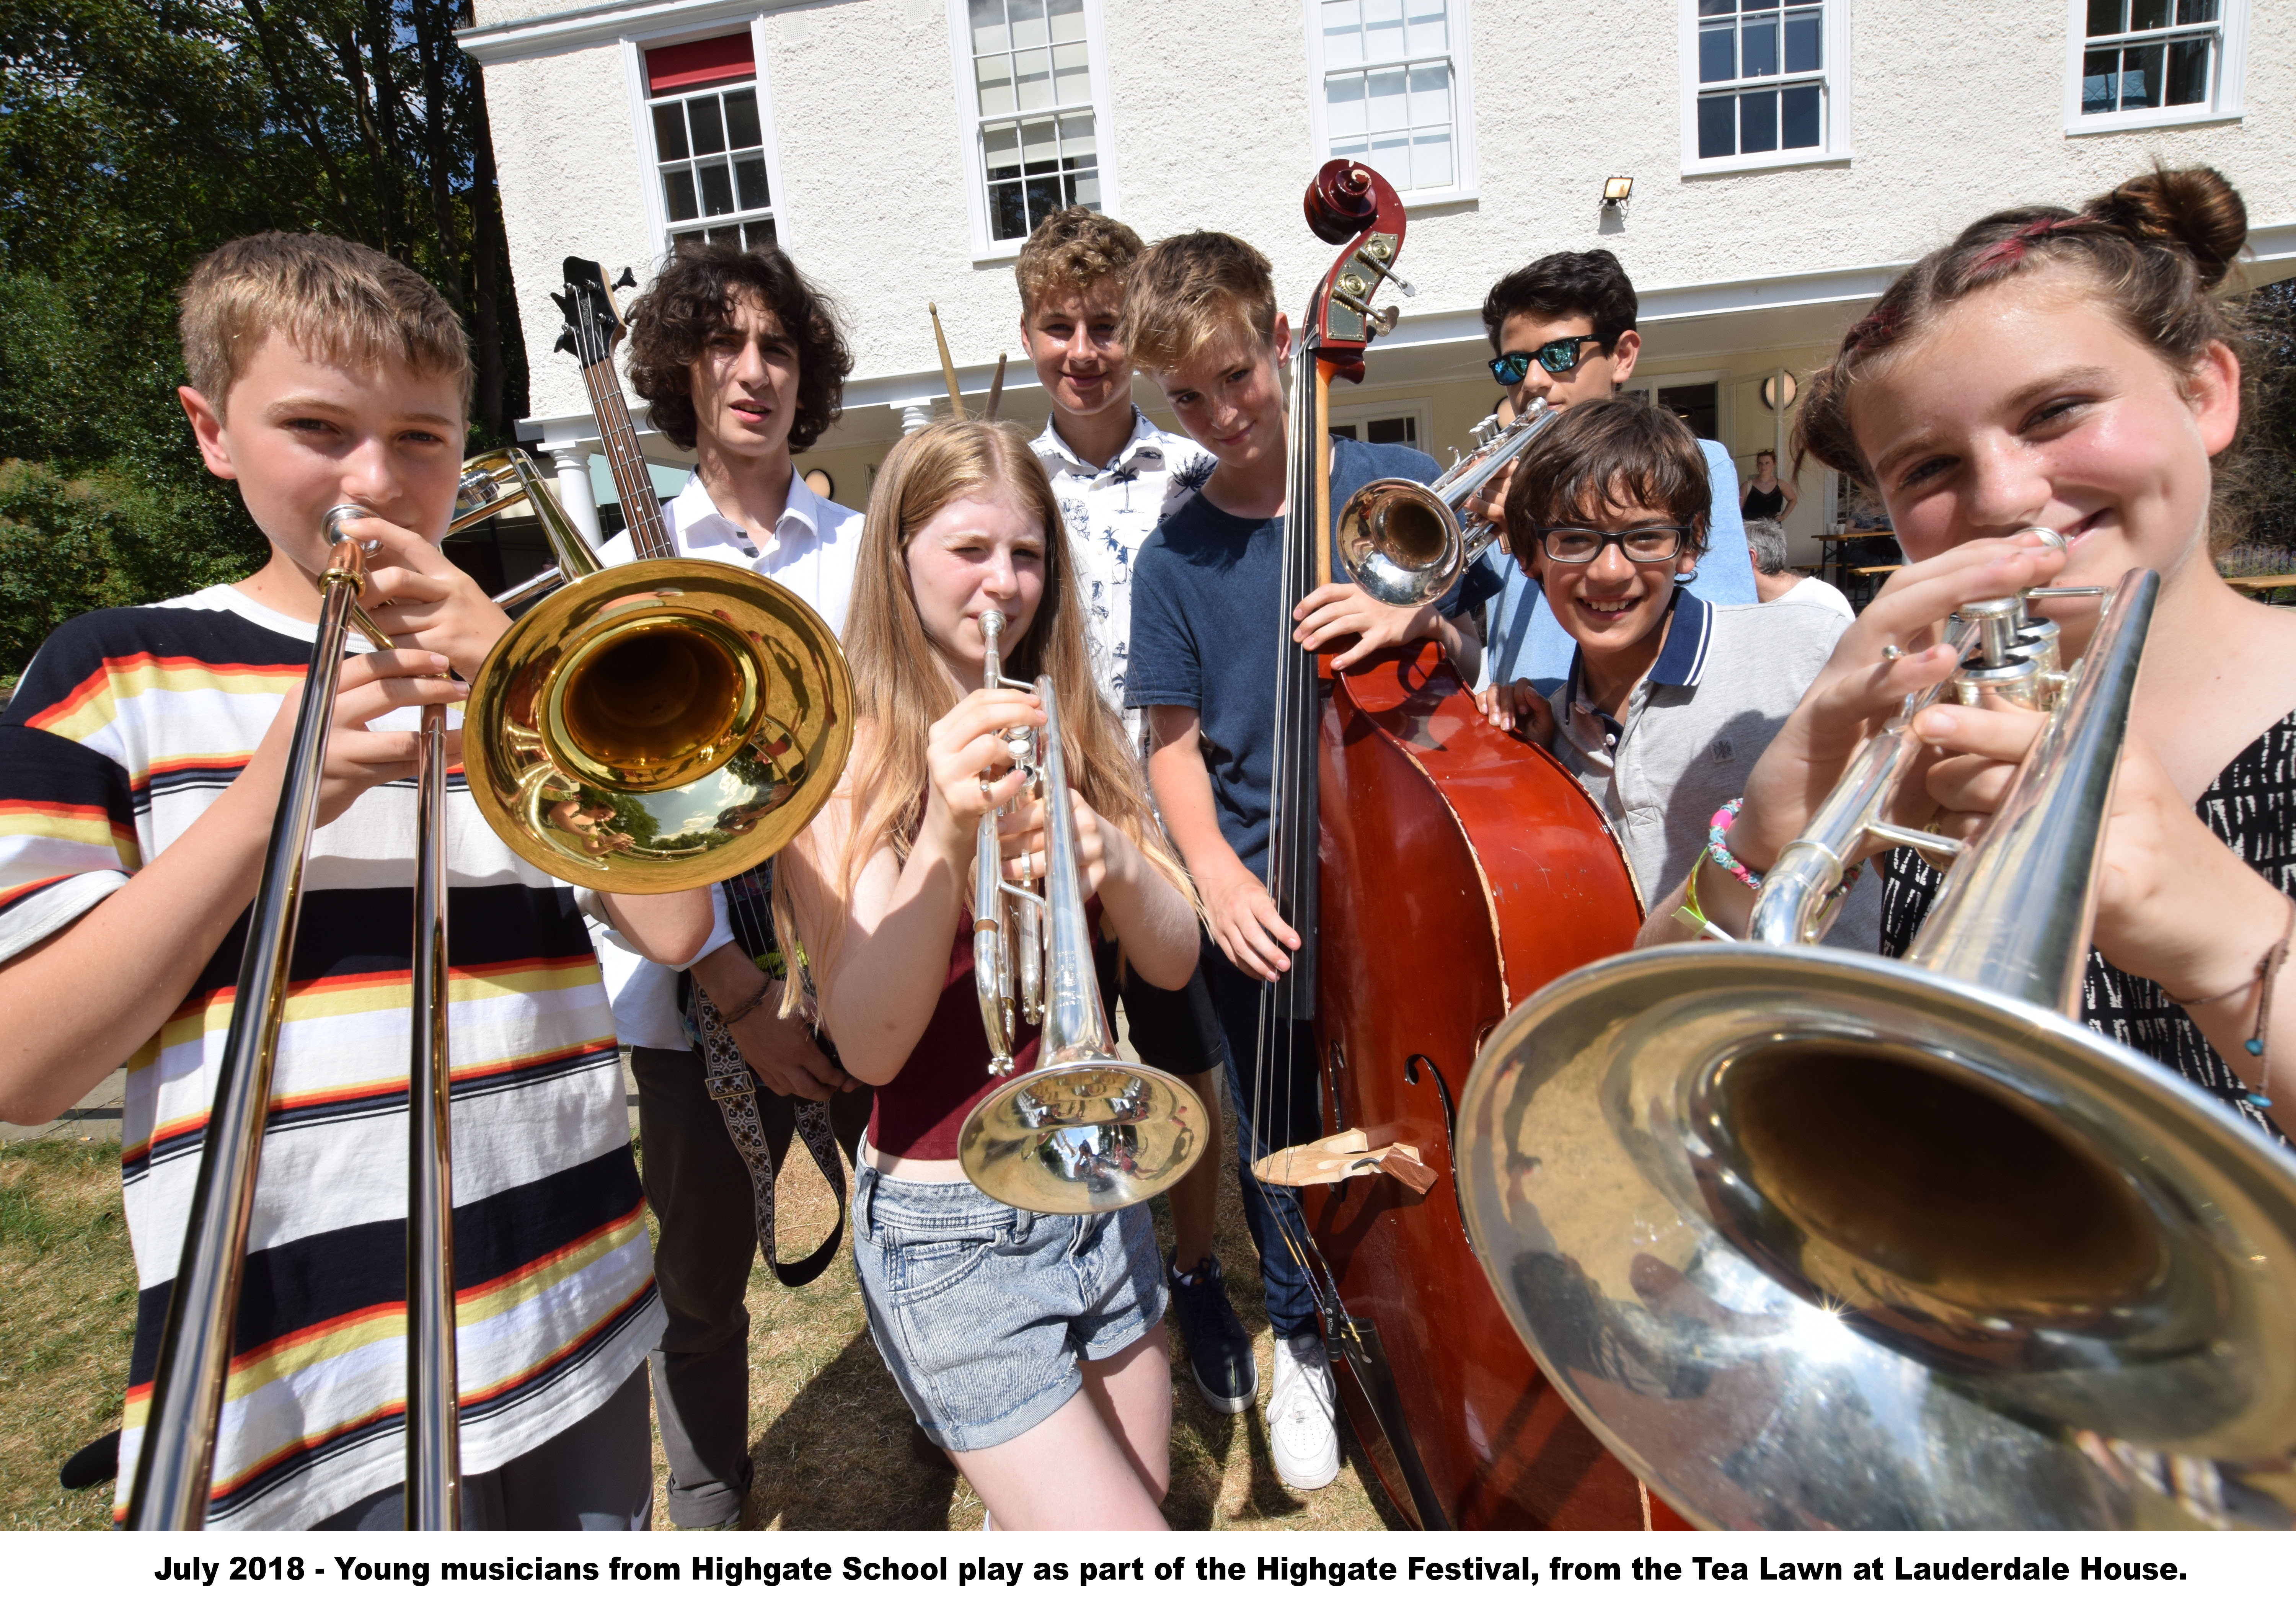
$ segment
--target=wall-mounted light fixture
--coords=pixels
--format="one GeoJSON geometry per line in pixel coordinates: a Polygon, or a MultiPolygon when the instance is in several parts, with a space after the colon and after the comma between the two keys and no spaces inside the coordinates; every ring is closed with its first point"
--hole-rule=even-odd
{"type": "Polygon", "coordinates": [[[1611,176],[1607,179],[1604,185],[1602,204],[1603,209],[1623,212],[1627,209],[1634,183],[1632,176],[1611,176]]]}
{"type": "Polygon", "coordinates": [[[1760,391],[1761,401],[1765,407],[1775,412],[1792,407],[1798,395],[1798,385],[1792,373],[1781,373],[1763,379],[1760,391]]]}

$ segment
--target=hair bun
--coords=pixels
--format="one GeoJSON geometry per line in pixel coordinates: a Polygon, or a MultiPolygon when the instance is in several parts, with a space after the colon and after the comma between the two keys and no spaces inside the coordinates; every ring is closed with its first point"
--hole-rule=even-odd
{"type": "Polygon", "coordinates": [[[2212,290],[2222,279],[2247,238],[2248,220],[2244,201],[2222,174],[2211,168],[2154,168],[2090,202],[2086,209],[2098,219],[2121,228],[2141,242],[2168,244],[2184,250],[2193,260],[2203,284],[2212,290]]]}

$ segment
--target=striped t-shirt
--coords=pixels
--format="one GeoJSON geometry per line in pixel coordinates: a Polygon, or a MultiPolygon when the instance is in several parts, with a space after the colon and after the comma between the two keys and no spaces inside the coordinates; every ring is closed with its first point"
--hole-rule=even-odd
{"type": "MultiPolygon", "coordinates": [[[[372,789],[314,837],[269,1111],[208,1525],[226,1529],[304,1527],[402,1479],[406,1152],[415,792],[409,781],[372,789]]],[[[571,893],[509,852],[475,811],[458,767],[448,779],[449,931],[454,1221],[463,1470],[488,1472],[554,1436],[605,1401],[644,1358],[662,1326],[610,1016],[594,956],[571,893]]],[[[30,665],[0,725],[0,961],[67,926],[181,836],[237,775],[306,671],[314,630],[219,586],[162,605],[91,612],[56,630],[30,665]]],[[[172,1017],[127,1063],[122,1184],[141,1289],[121,1445],[120,1509],[137,1460],[161,1325],[178,1260],[247,927],[243,912],[172,1017]]],[[[373,726],[415,726],[409,708],[373,726]]]]}

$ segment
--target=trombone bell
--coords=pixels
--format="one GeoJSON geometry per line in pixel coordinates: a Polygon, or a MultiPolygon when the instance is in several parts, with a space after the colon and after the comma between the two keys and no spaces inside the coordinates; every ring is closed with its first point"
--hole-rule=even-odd
{"type": "Polygon", "coordinates": [[[661,558],[603,570],[521,452],[504,449],[466,462],[451,532],[523,505],[540,519],[558,566],[497,601],[521,600],[555,587],[504,634],[472,682],[465,715],[464,762],[473,802],[509,849],[554,877],[591,889],[626,893],[667,892],[709,884],[758,866],[793,838],[828,797],[850,749],[853,693],[844,658],[828,625],[786,588],[733,564],[661,558]]]}
{"type": "Polygon", "coordinates": [[[601,890],[662,893],[709,884],[762,863],[808,822],[841,771],[852,735],[852,688],[840,650],[824,621],[784,588],[726,562],[660,558],[609,569],[570,584],[538,603],[502,637],[471,687],[463,755],[472,798],[489,824],[517,853],[559,879],[601,890]]]}

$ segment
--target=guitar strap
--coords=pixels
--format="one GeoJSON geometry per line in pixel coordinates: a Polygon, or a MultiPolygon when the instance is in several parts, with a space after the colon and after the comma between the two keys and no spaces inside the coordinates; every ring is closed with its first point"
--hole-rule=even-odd
{"type": "MultiPolygon", "coordinates": [[[[797,1288],[816,1280],[835,1258],[847,1224],[848,1184],[826,1104],[791,1095],[795,1128],[837,1201],[838,1220],[826,1240],[805,1259],[785,1266],[779,1259],[776,1234],[776,1163],[760,1110],[759,1095],[772,1094],[759,1083],[708,995],[687,977],[690,1015],[700,1041],[707,1087],[750,1176],[758,1240],[768,1267],[784,1287],[797,1288]]],[[[771,864],[724,886],[734,910],[737,943],[753,958],[771,953],[770,921],[754,913],[770,898],[771,864]],[[767,949],[750,948],[761,937],[767,949]]],[[[833,1046],[820,1038],[821,1047],[834,1059],[833,1046]]]]}
{"type": "Polygon", "coordinates": [[[758,1239],[768,1266],[784,1287],[799,1287],[816,1280],[836,1256],[846,1223],[847,1183],[825,1104],[793,1096],[796,1130],[837,1200],[837,1223],[824,1243],[801,1261],[784,1266],[778,1258],[775,1227],[777,1171],[759,1109],[758,1095],[765,1093],[708,997],[696,984],[693,989],[694,1016],[701,1038],[706,1086],[750,1176],[758,1239]]]}

